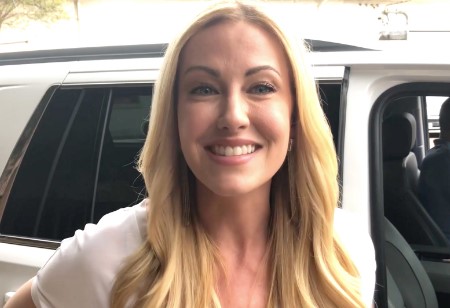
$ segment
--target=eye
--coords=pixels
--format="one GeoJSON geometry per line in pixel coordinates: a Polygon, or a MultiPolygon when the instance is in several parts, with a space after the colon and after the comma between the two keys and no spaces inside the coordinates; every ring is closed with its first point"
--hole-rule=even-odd
{"type": "Polygon", "coordinates": [[[276,91],[276,89],[272,84],[268,83],[261,83],[254,86],[250,89],[250,93],[262,95],[260,94],[267,94],[272,93],[276,91]]]}
{"type": "Polygon", "coordinates": [[[213,88],[209,86],[198,86],[191,90],[191,94],[199,95],[203,96],[214,95],[218,94],[218,91],[213,88]]]}

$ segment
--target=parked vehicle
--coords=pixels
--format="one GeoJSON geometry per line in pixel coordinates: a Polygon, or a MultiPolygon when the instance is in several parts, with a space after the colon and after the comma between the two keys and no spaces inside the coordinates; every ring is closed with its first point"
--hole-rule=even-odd
{"type": "MultiPolygon", "coordinates": [[[[96,223],[101,216],[116,209],[134,204],[145,197],[144,182],[133,165],[145,139],[153,85],[157,77],[165,45],[138,45],[13,53],[0,56],[0,291],[5,301],[21,284],[33,276],[52,254],[63,238],[68,237],[87,223],[96,223]]],[[[375,299],[378,307],[450,307],[450,246],[421,205],[415,187],[420,165],[430,145],[426,102],[432,97],[450,97],[450,59],[437,57],[418,58],[413,55],[390,55],[375,51],[354,51],[324,52],[317,49],[311,56],[322,102],[332,130],[340,162],[340,178],[342,182],[341,207],[357,214],[370,232],[376,249],[377,269],[377,285],[375,299]],[[403,126],[404,118],[417,122],[415,126],[403,126]],[[414,158],[417,163],[415,169],[404,163],[414,158]]]]}

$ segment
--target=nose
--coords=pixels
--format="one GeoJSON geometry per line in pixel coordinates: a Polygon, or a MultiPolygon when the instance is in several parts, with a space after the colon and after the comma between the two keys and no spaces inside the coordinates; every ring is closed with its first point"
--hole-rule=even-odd
{"type": "Polygon", "coordinates": [[[244,129],[249,126],[248,107],[241,93],[235,93],[224,96],[223,101],[221,105],[221,112],[217,122],[217,125],[220,130],[227,130],[232,132],[244,129]]]}

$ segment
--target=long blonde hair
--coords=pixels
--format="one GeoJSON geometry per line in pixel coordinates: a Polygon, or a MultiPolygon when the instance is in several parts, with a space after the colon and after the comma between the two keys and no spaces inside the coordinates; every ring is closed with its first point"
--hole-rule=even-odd
{"type": "Polygon", "coordinates": [[[271,191],[271,209],[269,247],[270,263],[268,307],[363,307],[360,292],[360,281],[357,270],[335,235],[333,228],[334,211],[337,206],[339,193],[337,160],[330,129],[319,102],[316,85],[305,61],[306,50],[303,43],[293,44],[276,23],[254,7],[237,1],[227,1],[215,5],[198,16],[185,31],[168,46],[158,81],[155,87],[148,134],[139,161],[139,169],[144,178],[149,196],[147,238],[139,250],[128,259],[117,276],[111,295],[111,307],[123,307],[130,304],[135,307],[221,307],[215,289],[215,270],[220,262],[216,249],[199,223],[195,214],[195,197],[192,193],[193,181],[189,180],[190,172],[181,154],[176,117],[176,94],[177,70],[181,52],[190,38],[204,28],[227,20],[247,22],[258,26],[274,36],[284,50],[290,66],[295,105],[293,119],[294,139],[293,146],[280,170],[273,177],[271,191]]]}

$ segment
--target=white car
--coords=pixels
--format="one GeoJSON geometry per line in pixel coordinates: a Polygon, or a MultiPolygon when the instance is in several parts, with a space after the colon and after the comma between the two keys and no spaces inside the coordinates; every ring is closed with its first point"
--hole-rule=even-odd
{"type": "MultiPolygon", "coordinates": [[[[165,45],[102,47],[0,54],[0,290],[1,306],[21,284],[31,278],[53,253],[61,239],[73,235],[74,231],[116,209],[134,204],[145,196],[143,181],[134,167],[136,156],[144,141],[154,82],[159,71],[165,45]]],[[[376,249],[377,268],[376,307],[450,307],[450,245],[418,200],[416,187],[420,164],[430,146],[426,113],[426,97],[450,97],[450,58],[437,56],[417,58],[413,55],[391,55],[376,51],[341,51],[337,52],[314,52],[311,56],[324,110],[329,120],[340,161],[340,176],[342,183],[341,208],[357,213],[370,232],[376,249]],[[405,131],[405,118],[417,123],[405,131]],[[415,169],[405,162],[412,158],[418,162],[415,169]],[[404,151],[399,149],[409,143],[414,145],[404,151]]]]}

